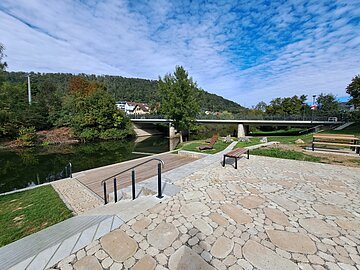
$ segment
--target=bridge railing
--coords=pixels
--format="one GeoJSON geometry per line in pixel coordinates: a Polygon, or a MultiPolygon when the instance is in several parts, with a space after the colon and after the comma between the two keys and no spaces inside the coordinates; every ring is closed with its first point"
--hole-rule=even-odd
{"type": "MultiPolygon", "coordinates": [[[[322,116],[316,115],[312,116],[312,115],[261,115],[243,114],[235,114],[213,115],[199,114],[196,119],[209,120],[271,120],[304,121],[332,121],[336,122],[335,119],[338,121],[346,121],[342,115],[320,115],[322,116]]],[[[153,114],[135,115],[127,115],[131,119],[165,119],[164,115],[158,114],[153,114]]]]}

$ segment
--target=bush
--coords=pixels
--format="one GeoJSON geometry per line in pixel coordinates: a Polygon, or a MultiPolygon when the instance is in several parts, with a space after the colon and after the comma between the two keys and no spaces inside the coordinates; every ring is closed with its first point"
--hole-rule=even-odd
{"type": "Polygon", "coordinates": [[[19,137],[17,138],[17,142],[19,145],[28,147],[33,146],[37,143],[37,136],[35,128],[33,127],[25,128],[23,127],[19,129],[19,137]]]}
{"type": "Polygon", "coordinates": [[[119,129],[115,128],[111,128],[101,132],[99,138],[105,140],[122,139],[126,138],[129,134],[128,130],[119,129]]]}

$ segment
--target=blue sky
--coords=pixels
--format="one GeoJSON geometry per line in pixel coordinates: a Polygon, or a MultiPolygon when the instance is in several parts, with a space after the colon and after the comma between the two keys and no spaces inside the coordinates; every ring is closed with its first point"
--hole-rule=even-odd
{"type": "Polygon", "coordinates": [[[268,1],[135,1],[107,0],[103,1],[49,0],[0,0],[0,42],[5,45],[9,70],[107,74],[154,79],[174,70],[175,65],[183,65],[201,88],[249,107],[262,100],[267,102],[275,97],[308,94],[332,93],[340,97],[345,96],[345,88],[354,76],[360,73],[360,0],[328,1],[324,0],[268,1]]]}

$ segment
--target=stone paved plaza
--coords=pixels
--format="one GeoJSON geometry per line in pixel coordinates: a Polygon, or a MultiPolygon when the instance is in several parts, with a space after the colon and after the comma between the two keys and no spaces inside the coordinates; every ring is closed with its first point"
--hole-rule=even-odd
{"type": "Polygon", "coordinates": [[[360,169],[306,162],[251,156],[250,160],[240,159],[238,171],[229,163],[224,169],[219,161],[174,183],[183,189],[177,195],[170,197],[124,224],[120,227],[66,258],[52,268],[59,269],[74,269],[78,270],[105,269],[115,270],[120,269],[257,269],[360,269],[360,169]]]}

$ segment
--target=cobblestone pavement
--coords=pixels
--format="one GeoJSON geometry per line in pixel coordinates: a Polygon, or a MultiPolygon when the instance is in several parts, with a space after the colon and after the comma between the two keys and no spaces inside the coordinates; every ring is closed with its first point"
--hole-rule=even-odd
{"type": "Polygon", "coordinates": [[[89,190],[75,178],[69,179],[58,181],[53,182],[52,185],[69,208],[76,214],[80,214],[89,210],[103,205],[103,203],[101,199],[97,197],[94,193],[89,190]]]}
{"type": "Polygon", "coordinates": [[[315,163],[251,156],[250,160],[240,159],[238,171],[229,164],[224,168],[218,162],[174,183],[182,188],[181,192],[124,224],[118,229],[106,235],[58,263],[52,268],[61,269],[111,269],[158,269],[295,269],[360,269],[360,169],[315,163]]]}

